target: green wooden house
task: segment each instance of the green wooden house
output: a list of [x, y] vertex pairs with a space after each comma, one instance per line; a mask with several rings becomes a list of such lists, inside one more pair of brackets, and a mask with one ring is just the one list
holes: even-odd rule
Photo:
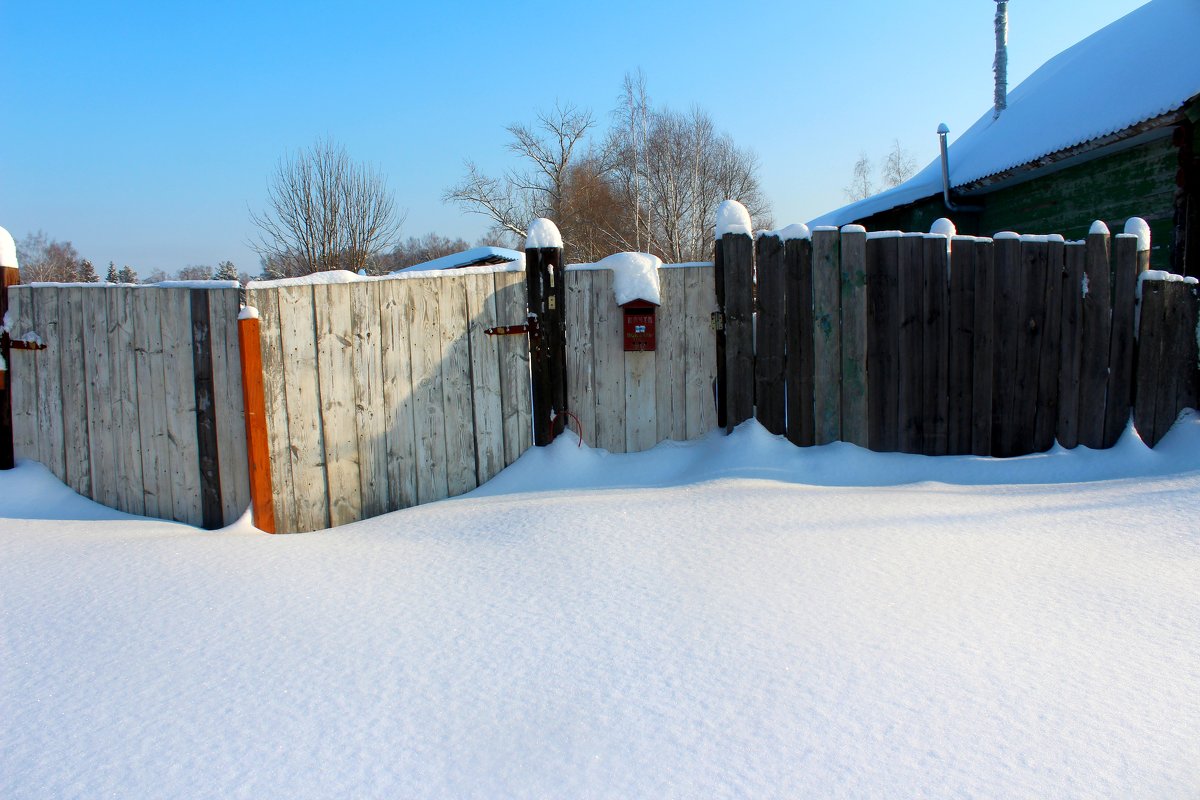
[[869, 229], [927, 230], [938, 217], [950, 217], [961, 234], [988, 235], [1005, 229], [1026, 233], [1060, 233], [1070, 238], [1083, 238], [1093, 220], [1104, 220], [1116, 234], [1130, 216], [1143, 217], [1152, 232], [1152, 267], [1200, 277], [1200, 2], [1196, 0], [1153, 0], [1047, 61], [1007, 96], [1007, 107], [997, 114], [992, 107], [946, 149], [946, 182], [943, 178], [943, 158], [939, 158], [903, 184], [819, 217], [811, 225], [863, 224]]

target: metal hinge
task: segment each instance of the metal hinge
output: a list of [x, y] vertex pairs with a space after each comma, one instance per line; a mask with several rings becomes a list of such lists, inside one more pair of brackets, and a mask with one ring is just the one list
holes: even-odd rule
[[725, 316], [723, 312], [717, 311], [710, 314], [710, 326], [713, 331], [721, 331], [725, 329]]

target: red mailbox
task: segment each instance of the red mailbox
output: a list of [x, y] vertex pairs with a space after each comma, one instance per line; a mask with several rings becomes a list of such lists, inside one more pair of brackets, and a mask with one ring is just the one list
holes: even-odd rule
[[643, 300], [632, 300], [622, 305], [624, 316], [624, 351], [631, 352], [654, 351], [656, 347], [655, 318], [657, 305], [651, 302]]

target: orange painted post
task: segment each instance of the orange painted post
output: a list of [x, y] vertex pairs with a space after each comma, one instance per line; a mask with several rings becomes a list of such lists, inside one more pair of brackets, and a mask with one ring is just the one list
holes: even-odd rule
[[267, 533], [276, 533], [273, 499], [271, 468], [266, 425], [265, 399], [260, 341], [260, 321], [256, 308], [244, 307], [238, 319], [239, 351], [241, 366], [252, 521], [255, 527]]

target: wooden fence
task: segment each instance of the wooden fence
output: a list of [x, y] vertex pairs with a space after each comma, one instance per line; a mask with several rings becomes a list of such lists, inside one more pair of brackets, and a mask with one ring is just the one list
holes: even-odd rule
[[635, 452], [651, 448], [662, 440], [688, 440], [712, 431], [716, 425], [714, 390], [716, 356], [711, 319], [717, 309], [712, 264], [666, 266], [658, 271], [662, 304], [656, 311], [656, 350], [641, 352], [623, 350], [623, 310], [615, 303], [612, 271], [603, 268], [573, 267], [565, 272], [567, 408], [575, 415], [585, 443], [614, 452]]
[[485, 336], [484, 329], [526, 320], [524, 272], [450, 271], [442, 275], [314, 285], [250, 284], [246, 301], [259, 311], [266, 423], [276, 532], [317, 530], [464, 493], [489, 479], [531, 446], [529, 351], [524, 337]]
[[213, 289], [85, 285], [35, 285], [9, 287], [9, 330], [14, 339], [32, 335], [46, 345], [45, 350], [12, 350], [13, 445], [17, 456], [38, 460], [72, 489], [105, 505], [128, 512], [216, 528], [238, 519], [249, 503], [241, 383], [236, 334], [239, 290], [220, 283]]
[[[809, 239], [782, 240], [775, 236], [726, 235], [718, 245], [717, 263], [726, 298], [724, 393], [730, 427], [754, 415], [769, 429], [803, 446], [843, 440], [881, 451], [1008, 456], [1047, 450], [1057, 441], [1065, 447], [1111, 448], [1133, 414], [1143, 439], [1155, 445], [1183, 408], [1197, 406], [1196, 286], [1176, 280], [1147, 280], [1139, 333], [1137, 318], [1139, 278], [1149, 263], [1135, 236], [1093, 233], [1083, 242], [1064, 242], [1060, 237], [999, 234], [993, 239], [884, 232], [872, 235], [854, 226], [842, 231], [818, 228]], [[748, 324], [757, 272], [758, 351]]]

